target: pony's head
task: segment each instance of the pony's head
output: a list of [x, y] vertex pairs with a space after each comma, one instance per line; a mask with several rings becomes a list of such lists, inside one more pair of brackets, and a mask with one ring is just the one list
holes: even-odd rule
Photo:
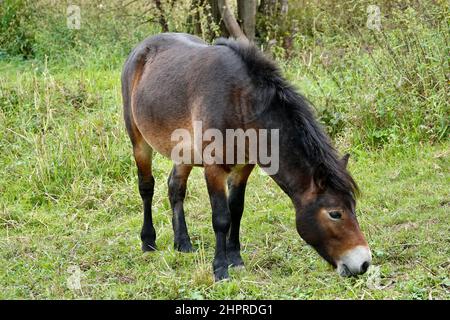
[[[309, 244], [328, 262], [336, 269], [341, 276], [351, 276], [365, 273], [371, 263], [371, 253], [366, 240], [360, 229], [355, 213], [355, 207], [356, 203], [354, 197], [356, 185], [346, 170], [348, 154], [339, 163], [340, 168], [335, 168], [333, 173], [321, 164], [313, 170], [309, 188], [303, 192], [301, 197], [302, 201], [296, 217], [296, 227], [301, 237]], [[339, 179], [347, 179], [339, 184]], [[340, 176], [335, 176], [337, 171]], [[345, 190], [346, 185], [349, 190]]]

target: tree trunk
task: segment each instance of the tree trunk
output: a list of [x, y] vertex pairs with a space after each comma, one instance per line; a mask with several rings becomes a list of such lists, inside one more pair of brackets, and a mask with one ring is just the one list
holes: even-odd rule
[[244, 34], [235, 18], [233, 13], [230, 8], [228, 1], [229, 0], [219, 0], [217, 1], [219, 8], [220, 12], [224, 23], [231, 36], [235, 38], [240, 40], [244, 40], [248, 41], [247, 37]]
[[243, 31], [247, 37], [249, 41], [253, 42], [255, 38], [256, 14], [256, 7], [257, 5], [256, 0], [238, 0], [238, 15], [241, 25]]
[[169, 28], [167, 20], [166, 20], [164, 11], [160, 0], [155, 0], [155, 5], [159, 12], [159, 23], [161, 26], [163, 32], [168, 32], [169, 30]]
[[211, 14], [214, 21], [219, 27], [222, 35], [226, 37], [230, 35], [226, 27], [222, 18], [221, 12], [219, 8], [218, 0], [208, 0], [209, 4], [211, 8]]

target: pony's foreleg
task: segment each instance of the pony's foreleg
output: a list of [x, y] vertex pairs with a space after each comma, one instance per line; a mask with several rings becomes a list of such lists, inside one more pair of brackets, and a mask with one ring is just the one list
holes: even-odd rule
[[154, 190], [154, 179], [152, 173], [152, 149], [143, 139], [138, 143], [134, 143], [133, 147], [133, 151], [137, 167], [138, 167], [138, 182], [139, 190], [143, 203], [144, 214], [143, 225], [141, 230], [142, 250], [145, 251], [152, 251], [156, 250], [156, 233], [153, 225], [152, 216], [152, 209], [151, 209]]
[[231, 226], [228, 234], [227, 243], [227, 254], [228, 264], [235, 267], [244, 265], [240, 252], [240, 242], [239, 238], [240, 222], [242, 217], [244, 206], [245, 191], [248, 178], [255, 165], [249, 164], [238, 171], [231, 173], [228, 179], [228, 204], [231, 216]]
[[185, 197], [187, 180], [193, 166], [183, 165], [174, 165], [168, 180], [168, 190], [169, 198], [173, 214], [172, 221], [174, 233], [174, 245], [175, 249], [181, 252], [192, 252], [193, 250], [191, 242], [189, 237], [185, 219], [185, 216], [183, 204]]
[[228, 174], [222, 167], [215, 165], [205, 167], [205, 176], [212, 209], [212, 222], [216, 240], [216, 248], [213, 263], [214, 276], [216, 281], [220, 281], [229, 277], [228, 272], [228, 265], [226, 253], [226, 238], [231, 222], [231, 218], [228, 206], [226, 191], [226, 180]]

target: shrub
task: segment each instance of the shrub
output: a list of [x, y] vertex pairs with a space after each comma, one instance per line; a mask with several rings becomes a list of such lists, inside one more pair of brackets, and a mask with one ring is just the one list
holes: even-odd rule
[[0, 55], [20, 56], [24, 58], [29, 58], [34, 56], [34, 32], [32, 19], [33, 5], [32, 1], [24, 0], [5, 0], [0, 3]]

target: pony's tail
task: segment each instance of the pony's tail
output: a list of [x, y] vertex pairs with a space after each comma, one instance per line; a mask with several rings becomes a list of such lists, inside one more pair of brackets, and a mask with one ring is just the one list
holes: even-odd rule
[[144, 45], [140, 45], [133, 50], [128, 57], [124, 65], [121, 76], [122, 93], [123, 105], [123, 113], [127, 131], [131, 134], [133, 130], [132, 129], [135, 123], [133, 118], [132, 111], [134, 100], [134, 94], [135, 90], [141, 79], [147, 59], [149, 51], [148, 47]]

